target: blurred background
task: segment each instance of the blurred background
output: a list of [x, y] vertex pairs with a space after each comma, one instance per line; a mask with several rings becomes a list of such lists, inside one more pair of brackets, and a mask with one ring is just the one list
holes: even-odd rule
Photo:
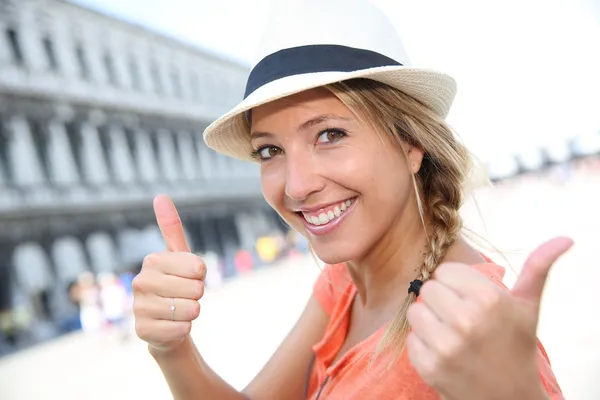
[[[0, 399], [169, 398], [168, 390], [143, 344], [132, 334], [131, 283], [145, 255], [165, 248], [152, 213], [152, 198], [160, 192], [171, 195], [178, 207], [193, 251], [205, 257], [209, 269], [203, 313], [192, 331], [206, 359], [237, 387], [242, 388], [269, 356], [298, 317], [319, 270], [307, 253], [307, 243], [288, 229], [262, 198], [257, 165], [220, 156], [205, 146], [200, 133], [211, 122], [241, 100], [263, 25], [273, 0], [238, 1], [130, 0], [0, 0]], [[459, 93], [448, 120], [482, 163], [491, 182], [475, 189], [463, 210], [467, 226], [488, 241], [482, 245], [494, 260], [506, 266], [509, 285], [528, 251], [554, 234], [571, 234], [578, 246], [558, 264], [546, 291], [540, 333], [568, 399], [600, 399], [600, 387], [594, 380], [600, 367], [600, 320], [591, 305], [600, 303], [597, 249], [600, 190], [600, 2], [593, 0], [475, 2], [466, 0], [373, 0], [394, 22], [415, 65], [443, 70], [458, 79]]]

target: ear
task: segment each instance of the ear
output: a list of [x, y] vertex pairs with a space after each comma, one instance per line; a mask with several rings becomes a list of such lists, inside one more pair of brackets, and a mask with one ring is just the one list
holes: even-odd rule
[[413, 146], [408, 146], [407, 153], [408, 166], [412, 174], [417, 174], [420, 170], [424, 154], [423, 150]]

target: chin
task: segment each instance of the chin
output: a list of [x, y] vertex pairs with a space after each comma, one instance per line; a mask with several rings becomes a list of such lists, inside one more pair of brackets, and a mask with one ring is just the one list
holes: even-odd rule
[[329, 243], [322, 243], [311, 241], [311, 246], [318, 259], [327, 264], [339, 264], [358, 259], [362, 253], [356, 243], [348, 244], [347, 242], [343, 244]]

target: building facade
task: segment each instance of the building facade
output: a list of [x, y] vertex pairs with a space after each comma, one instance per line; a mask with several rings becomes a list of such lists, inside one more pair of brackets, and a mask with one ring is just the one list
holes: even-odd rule
[[152, 198], [159, 193], [171, 194], [178, 207], [194, 252], [214, 252], [222, 258], [225, 275], [235, 274], [233, 259], [238, 249], [252, 249], [257, 238], [282, 227], [262, 198], [257, 165], [220, 156], [206, 147], [200, 134], [211, 121], [242, 98], [248, 68], [139, 27], [61, 0], [0, 0], [0, 221], [0, 313], [3, 309], [4, 332], [21, 332], [12, 336], [10, 345], [18, 347], [60, 334], [62, 322], [75, 312], [66, 292], [69, 284], [83, 272], [118, 272], [138, 265], [145, 254], [164, 248], [152, 211]]

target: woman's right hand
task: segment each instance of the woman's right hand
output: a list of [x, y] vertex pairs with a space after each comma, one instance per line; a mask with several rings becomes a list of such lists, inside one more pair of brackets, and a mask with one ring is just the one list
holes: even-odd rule
[[206, 267], [202, 259], [191, 252], [184, 235], [183, 227], [175, 206], [169, 197], [160, 195], [154, 199], [154, 209], [159, 228], [166, 243], [167, 251], [148, 255], [144, 259], [141, 271], [133, 281], [135, 328], [138, 336], [148, 344], [154, 351], [167, 352], [173, 350], [182, 344], [191, 331], [192, 321], [198, 317], [200, 310], [199, 300], [204, 292], [204, 281], [206, 274]]

